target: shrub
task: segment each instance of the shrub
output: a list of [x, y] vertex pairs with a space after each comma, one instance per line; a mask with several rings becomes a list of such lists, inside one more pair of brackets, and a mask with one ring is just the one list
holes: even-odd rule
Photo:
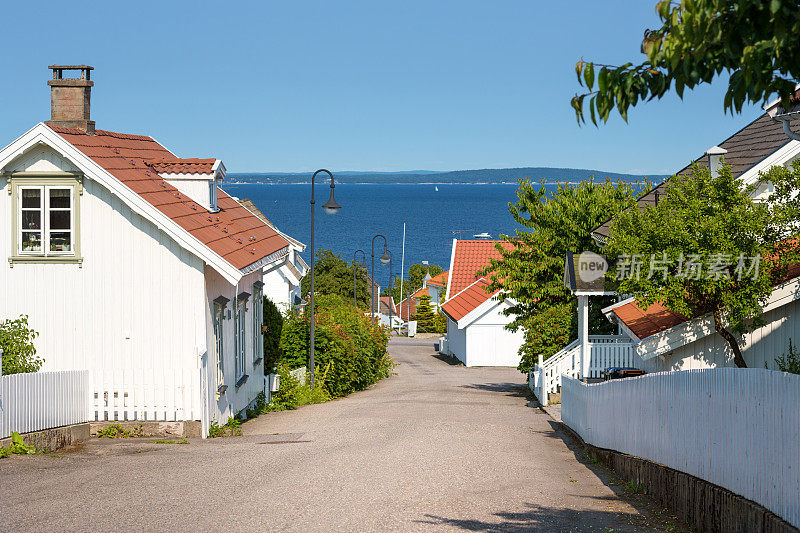
[[211, 422], [209, 429], [208, 437], [211, 438], [231, 436], [242, 436], [241, 421], [234, 417], [230, 417], [224, 425], [220, 425], [215, 421]]
[[791, 339], [789, 341], [789, 348], [787, 353], [782, 355], [775, 359], [776, 364], [779, 370], [785, 372], [796, 374], [800, 374], [800, 354], [793, 346]]
[[263, 330], [264, 352], [264, 371], [265, 375], [272, 373], [276, 367], [280, 359], [281, 354], [279, 346], [284, 319], [281, 313], [277, 307], [266, 295], [263, 299]]
[[7, 447], [0, 447], [0, 458], [4, 458], [14, 454], [25, 455], [38, 453], [34, 446], [30, 446], [25, 444], [20, 434], [16, 432], [12, 432], [11, 437], [11, 444]]
[[36, 351], [33, 341], [38, 334], [28, 327], [27, 316], [21, 315], [18, 319], [12, 320], [8, 319], [0, 323], [0, 348], [3, 352], [2, 359], [2, 375], [21, 373], [36, 372], [41, 368], [43, 360], [35, 355]]
[[332, 398], [325, 387], [326, 376], [324, 372], [316, 371], [317, 375], [313, 389], [308, 381], [304, 383], [292, 376], [288, 367], [284, 364], [278, 364], [278, 371], [280, 378], [280, 390], [273, 394], [270, 403], [265, 405], [261, 412], [268, 412], [297, 409], [298, 406], [325, 402]]
[[[372, 323], [368, 317], [339, 296], [331, 295], [321, 295], [316, 298], [317, 302], [315, 332], [315, 361], [317, 369], [324, 371], [323, 385], [331, 397], [339, 397], [364, 388], [390, 375], [394, 363], [386, 352], [389, 337], [387, 328]], [[280, 344], [287, 366], [302, 366], [307, 365], [309, 336], [309, 323], [307, 313], [295, 313], [288, 314], [285, 321]]]
[[436, 315], [433, 322], [433, 332], [438, 333], [446, 333], [447, 329], [447, 319], [445, 315], [440, 310]]

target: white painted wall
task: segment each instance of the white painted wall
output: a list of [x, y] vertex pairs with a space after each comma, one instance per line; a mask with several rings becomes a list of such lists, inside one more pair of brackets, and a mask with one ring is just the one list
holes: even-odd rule
[[519, 349], [524, 341], [524, 336], [521, 331], [511, 332], [505, 329], [505, 325], [509, 323], [511, 319], [502, 314], [502, 310], [506, 308], [507, 304], [499, 302], [466, 327], [459, 329], [454, 321], [448, 317], [448, 350], [467, 366], [504, 366], [517, 367], [520, 361]]
[[[206, 394], [209, 401], [211, 419], [223, 422], [249, 406], [255, 398], [264, 388], [264, 377], [263, 361], [254, 366], [254, 355], [253, 314], [254, 310], [253, 283], [261, 280], [261, 271], [258, 270], [244, 277], [237, 286], [231, 285], [212, 268], [206, 267], [206, 306], [207, 342], [209, 347], [207, 363]], [[234, 303], [237, 295], [242, 292], [247, 292], [251, 294], [246, 306], [245, 325], [245, 373], [250, 377], [237, 391], [236, 382]], [[226, 307], [226, 318], [223, 323], [223, 356], [226, 391], [221, 395], [217, 393], [220, 383], [217, 382], [217, 364], [212, 317], [213, 309], [213, 300], [222, 295], [230, 300]]]
[[[80, 200], [80, 235], [83, 264], [10, 264], [4, 256], [0, 262], [0, 320], [28, 314], [30, 326], [40, 334], [35, 341], [38, 355], [44, 359], [43, 371], [90, 369], [95, 385], [113, 373], [167, 376], [179, 374], [201, 376], [205, 355], [207, 369], [206, 390], [211, 417], [223, 421], [248, 405], [263, 388], [263, 367], [253, 368], [248, 381], [239, 392], [235, 391], [233, 347], [229, 348], [230, 393], [220, 402], [216, 400], [216, 375], [210, 301], [222, 294], [233, 300], [237, 291], [199, 258], [177, 245], [172, 238], [132, 210], [104, 187], [87, 179]], [[42, 147], [32, 150], [5, 168], [9, 171], [73, 171], [78, 169], [51, 149]], [[7, 258], [11, 253], [11, 200], [8, 180], [0, 177], [0, 249]], [[248, 314], [247, 335], [249, 364], [253, 363], [252, 298]], [[201, 386], [191, 386], [184, 390], [193, 406], [202, 406]], [[245, 276], [238, 290], [252, 293], [252, 282], [262, 279], [260, 270]], [[233, 323], [231, 319], [226, 339], [233, 343]], [[198, 420], [200, 409], [193, 409], [193, 418]]]
[[[765, 325], [743, 336], [739, 343], [743, 348], [743, 357], [750, 368], [764, 368], [777, 369], [774, 359], [788, 351], [789, 338], [795, 346], [800, 347], [800, 301], [793, 301], [786, 305], [770, 311], [764, 314]], [[734, 366], [733, 357], [727, 342], [720, 336], [715, 333], [674, 350], [664, 358], [656, 357], [643, 361], [643, 369], [650, 373], [670, 370], [685, 370]]]
[[[210, 190], [211, 183], [215, 183], [215, 180], [209, 179], [211, 175], [206, 178], [192, 179], [186, 178], [185, 175], [176, 175], [165, 175], [165, 181], [179, 190], [183, 194], [187, 196], [205, 208], [210, 209]], [[180, 177], [178, 180], [169, 176]]]

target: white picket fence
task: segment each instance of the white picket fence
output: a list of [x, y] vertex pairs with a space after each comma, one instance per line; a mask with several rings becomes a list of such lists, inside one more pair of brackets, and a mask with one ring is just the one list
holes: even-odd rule
[[580, 348], [580, 340], [574, 340], [561, 350], [546, 360], [537, 364], [529, 374], [529, 386], [543, 405], [547, 405], [547, 394], [557, 392], [561, 386], [563, 375], [574, 378], [601, 378], [604, 370], [610, 367], [626, 367], [635, 366], [641, 362], [630, 342], [624, 342], [627, 338], [614, 335], [590, 335], [588, 345], [588, 359], [585, 372], [581, 372]]
[[713, 483], [760, 504], [796, 526], [800, 526], [800, 376], [763, 369], [719, 368], [661, 373], [588, 385], [566, 376], [562, 382], [562, 420], [588, 443], [662, 464]]
[[25, 433], [86, 422], [89, 411], [89, 398], [87, 394], [90, 378], [88, 371], [62, 371], [14, 374], [0, 377], [0, 438], [9, 437], [12, 432]]
[[90, 419], [100, 421], [168, 421], [201, 420], [202, 415], [201, 392], [201, 369], [158, 370], [137, 368], [126, 370], [121, 369], [94, 373], [90, 394], [91, 408]]

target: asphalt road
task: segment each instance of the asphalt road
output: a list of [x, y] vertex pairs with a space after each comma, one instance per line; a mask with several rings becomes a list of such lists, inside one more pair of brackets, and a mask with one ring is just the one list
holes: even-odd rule
[[514, 369], [470, 368], [452, 365], [435, 357], [430, 340], [393, 339], [390, 351], [398, 362], [397, 375], [350, 397], [293, 411], [264, 415], [245, 424], [243, 437], [192, 441], [189, 445], [149, 444], [144, 438], [119, 441], [95, 440], [60, 457], [30, 456], [0, 460], [0, 531], [80, 530], [165, 530], [198, 531], [236, 529], [247, 531], [283, 530], [302, 531], [651, 531], [651, 511], [630, 498], [619, 496], [603, 471], [579, 461], [580, 455], [547, 415], [530, 405], [524, 386], [524, 376]]

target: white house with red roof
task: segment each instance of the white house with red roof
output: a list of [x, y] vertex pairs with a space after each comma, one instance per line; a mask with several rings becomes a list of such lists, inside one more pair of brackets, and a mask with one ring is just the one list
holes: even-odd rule
[[[219, 159], [181, 159], [151, 137], [99, 130], [90, 119], [91, 66], [51, 66], [51, 120], [36, 125], [0, 151], [0, 229], [0, 247], [8, 257], [0, 267], [0, 319], [27, 315], [31, 327], [39, 334], [35, 341], [37, 352], [44, 360], [43, 371], [90, 369], [93, 410], [90, 417], [96, 420], [198, 421], [202, 424], [183, 424], [206, 436], [210, 421], [224, 422], [250, 405], [264, 388], [263, 347], [261, 331], [264, 270], [284, 263], [292, 248], [286, 238], [219, 188], [226, 169]], [[64, 78], [64, 72], [80, 71], [80, 78]]]
[[479, 275], [480, 271], [490, 264], [491, 259], [498, 259], [502, 256], [496, 248], [497, 243], [508, 250], [513, 244], [503, 241], [477, 240], [463, 240], [453, 239], [450, 268], [446, 284], [445, 301], [440, 308], [447, 318], [446, 352], [456, 357], [467, 366], [518, 366], [520, 361], [519, 350], [524, 341], [523, 331], [512, 332], [506, 329], [512, 318], [503, 314], [504, 310], [514, 304], [513, 300], [507, 299], [502, 301], [497, 298], [499, 291], [488, 292], [489, 280]]
[[[670, 311], [657, 302], [644, 309], [635, 299], [627, 299], [603, 310], [606, 316], [620, 327], [642, 361], [640, 367], [649, 372], [697, 369], [734, 366], [730, 345], [715, 331], [712, 317], [706, 316], [688, 318]], [[696, 159], [694, 163], [708, 167], [715, 173], [722, 162], [731, 166], [732, 174], [748, 185], [757, 185], [752, 197], [761, 198], [773, 191], [771, 184], [762, 180], [762, 173], [777, 165], [787, 166], [800, 156], [800, 136], [792, 131], [800, 130], [800, 119], [795, 108], [789, 113], [783, 112], [777, 100], [765, 107], [765, 112], [749, 124]], [[787, 352], [791, 341], [796, 347], [800, 339], [800, 265], [795, 265], [774, 288], [763, 309], [763, 325], [738, 338], [744, 360], [749, 367], [776, 369], [775, 357]], [[654, 204], [665, 190], [663, 183], [637, 201], [641, 205]], [[609, 237], [610, 221], [593, 230], [593, 238], [602, 244]], [[682, 174], [692, 171], [690, 164], [677, 173]]]

